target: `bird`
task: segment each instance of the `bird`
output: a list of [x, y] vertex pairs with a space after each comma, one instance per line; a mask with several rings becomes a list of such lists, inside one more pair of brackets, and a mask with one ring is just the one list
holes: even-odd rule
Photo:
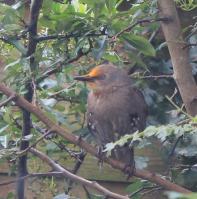
[[[119, 68], [111, 63], [106, 64], [102, 64], [94, 67], [88, 74], [79, 76], [75, 76], [74, 79], [79, 81], [86, 82], [89, 90], [90, 90], [87, 100], [87, 110], [86, 114], [87, 126], [90, 132], [93, 136], [97, 144], [103, 149], [105, 148], [106, 144], [117, 141], [123, 136], [127, 134], [132, 134], [137, 131], [144, 131], [146, 124], [147, 112], [147, 105], [145, 101], [144, 97], [141, 91], [135, 87], [133, 81], [124, 69]], [[134, 167], [135, 163], [134, 158], [134, 149], [127, 142], [124, 146], [118, 147], [112, 150], [111, 157], [133, 167]]]

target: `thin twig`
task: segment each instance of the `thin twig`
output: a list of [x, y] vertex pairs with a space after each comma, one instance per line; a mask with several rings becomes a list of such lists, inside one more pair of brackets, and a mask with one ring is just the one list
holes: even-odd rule
[[183, 135], [182, 135], [178, 137], [170, 152], [168, 156], [168, 160], [170, 160], [167, 162], [170, 162], [171, 159], [174, 154], [176, 148], [178, 144], [183, 137]]
[[52, 94], [50, 94], [50, 97], [53, 97], [63, 92], [65, 92], [65, 90], [67, 90], [71, 88], [76, 85], [76, 82], [73, 82], [73, 83], [67, 86], [67, 87], [60, 90]]
[[14, 101], [12, 100], [17, 96], [14, 95], [7, 98], [7, 99], [0, 103], [0, 107], [7, 105], [10, 101]]
[[97, 37], [107, 35], [105, 32], [100, 32], [102, 33], [92, 33], [84, 34], [86, 33], [76, 34], [71, 33], [69, 34], [58, 34], [54, 35], [40, 36], [36, 36], [34, 39], [38, 42], [46, 41], [51, 40], [58, 39], [56, 40], [64, 39], [75, 38], [84, 36], [87, 37]]
[[47, 173], [35, 173], [29, 174], [25, 176], [21, 177], [18, 178], [13, 180], [7, 181], [0, 183], [0, 186], [3, 186], [15, 183], [19, 181], [20, 180], [24, 180], [28, 178], [37, 177], [41, 177], [52, 176], [56, 176], [60, 177], [62, 176], [62, 172], [49, 172]]
[[181, 112], [189, 118], [192, 119], [192, 115], [191, 117], [187, 112], [183, 111], [183, 109], [181, 108], [173, 102], [173, 101], [169, 96], [165, 95], [166, 99], [180, 112]]
[[68, 148], [62, 143], [61, 144], [61, 140], [59, 143], [55, 141], [51, 141], [58, 146], [61, 150], [65, 150], [71, 157], [76, 159], [76, 160], [80, 162], [81, 161], [79, 157], [79, 155], [80, 153], [77, 154], [77, 153], [73, 151]]
[[156, 187], [158, 188], [154, 188], [150, 190], [148, 190], [143, 193], [142, 192], [142, 196], [149, 194], [152, 192], [157, 191], [162, 189], [162, 187]]
[[83, 186], [83, 188], [86, 194], [87, 198], [87, 199], [91, 199], [92, 198], [87, 188], [85, 187], [87, 186]]
[[85, 52], [83, 52], [82, 49], [78, 51], [77, 55], [74, 57], [68, 60], [61, 59], [56, 62], [55, 64], [59, 65], [57, 67], [45, 72], [42, 76], [39, 77], [36, 81], [37, 84], [44, 80], [46, 78], [53, 74], [57, 73], [55, 72], [60, 72], [61, 70], [61, 68], [63, 64], [66, 65], [74, 62], [78, 60], [82, 57], [88, 54], [91, 50], [91, 48], [90, 48]]
[[178, 92], [177, 88], [175, 88], [173, 93], [170, 98], [172, 101], [173, 99], [176, 95]]
[[[86, 153], [82, 150], [80, 154], [78, 155], [78, 159], [79, 159], [76, 163], [73, 169], [72, 168], [72, 173], [74, 174], [78, 174], [77, 173], [79, 170], [81, 166], [84, 161], [85, 157], [86, 157], [87, 153]], [[68, 189], [67, 193], [69, 193], [69, 192], [72, 188], [73, 181], [71, 179], [68, 183]]]
[[132, 78], [147, 79], [152, 79], [156, 80], [162, 78], [173, 78], [173, 75], [171, 74], [166, 74], [156, 75], [152, 75], [140, 76], [139, 72], [135, 72], [137, 73], [133, 73], [131, 76]]
[[181, 121], [176, 124], [177, 125], [181, 125], [189, 123], [191, 121], [190, 117], [189, 119], [186, 119]]
[[152, 186], [142, 187], [137, 190], [129, 195], [130, 198], [131, 196], [131, 198], [137, 194], [143, 191], [149, 189], [147, 190], [157, 188], [161, 187], [157, 185], [155, 185], [157, 186]]
[[190, 43], [186, 45], [183, 47], [183, 49], [188, 48], [193, 46], [197, 46], [197, 43]]
[[113, 37], [116, 38], [118, 37], [125, 32], [128, 32], [132, 30], [130, 29], [132, 29], [139, 24], [146, 23], [152, 23], [160, 21], [162, 21], [166, 22], [170, 20], [169, 18], [163, 17], [159, 17], [161, 18], [153, 19], [144, 19], [136, 21], [134, 24], [132, 24], [119, 32]]
[[30, 152], [38, 157], [46, 163], [55, 170], [63, 173], [62, 174], [62, 175], [72, 180], [85, 186], [91, 187], [91, 188], [95, 189], [100, 192], [107, 196], [110, 196], [111, 198], [118, 199], [129, 199], [129, 197], [128, 196], [124, 196], [110, 191], [102, 186], [96, 182], [93, 182], [81, 177], [82, 176], [78, 176], [70, 172], [55, 162], [46, 155], [43, 153], [31, 147]]
[[24, 150], [19, 152], [18, 154], [20, 157], [24, 155], [33, 147], [34, 147], [47, 136], [53, 132], [53, 130], [48, 130], [45, 134], [38, 138], [33, 144], [29, 146]]
[[[76, 159], [77, 161], [81, 161], [81, 159], [79, 157], [81, 153], [82, 152], [75, 152], [70, 149], [64, 145], [61, 141], [57, 142], [55, 140], [51, 140], [52, 136], [51, 137], [49, 133], [48, 135], [45, 133], [49, 131], [45, 129], [43, 129], [39, 127], [34, 124], [32, 124], [33, 128], [40, 133], [44, 135], [39, 138], [42, 139], [40, 138], [44, 137], [44, 139], [48, 138], [62, 150], [66, 151], [71, 157]], [[38, 139], [37, 141], [42, 141], [40, 140]], [[51, 133], [52, 135], [52, 132]]]

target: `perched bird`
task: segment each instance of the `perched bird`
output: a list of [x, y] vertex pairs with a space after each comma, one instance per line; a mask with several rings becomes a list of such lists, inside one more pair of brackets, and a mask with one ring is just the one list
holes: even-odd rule
[[[107, 143], [114, 142], [122, 136], [126, 134], [131, 134], [138, 130], [141, 131], [144, 129], [146, 124], [147, 108], [144, 98], [141, 92], [132, 85], [132, 81], [124, 70], [120, 69], [115, 66], [111, 64], [105, 64], [94, 67], [87, 75], [77, 76], [73, 79], [86, 82], [90, 90], [88, 97], [87, 104], [87, 122], [88, 128], [95, 138], [97, 143], [100, 147], [104, 147]], [[134, 165], [134, 155], [133, 148], [129, 147], [126, 143], [123, 147], [118, 147], [112, 151], [111, 157], [123, 162], [127, 165]]]

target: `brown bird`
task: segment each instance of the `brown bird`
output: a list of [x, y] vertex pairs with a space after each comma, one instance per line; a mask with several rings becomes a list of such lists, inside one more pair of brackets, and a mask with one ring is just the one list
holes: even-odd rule
[[[124, 70], [118, 68], [111, 64], [105, 64], [94, 67], [87, 75], [77, 76], [73, 79], [81, 81], [86, 81], [89, 88], [90, 88], [90, 92], [88, 96], [87, 109], [87, 124], [90, 131], [94, 136], [96, 140], [100, 147], [105, 147], [106, 143], [114, 142], [122, 136], [126, 134], [131, 134], [138, 130], [141, 131], [144, 129], [146, 124], [147, 108], [144, 98], [142, 94], [139, 90], [132, 86], [132, 81]], [[134, 165], [134, 155], [133, 148], [128, 146], [130, 145], [126, 143], [123, 147], [118, 147], [112, 151], [112, 157], [123, 162], [127, 165]]]

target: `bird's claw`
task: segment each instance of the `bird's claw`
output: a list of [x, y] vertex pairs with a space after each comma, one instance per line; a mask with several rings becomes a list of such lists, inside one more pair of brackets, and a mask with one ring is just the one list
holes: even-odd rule
[[103, 148], [102, 146], [98, 146], [97, 150], [98, 164], [98, 165], [102, 166], [103, 164], [104, 157]]
[[127, 180], [129, 180], [129, 178], [133, 176], [135, 172], [136, 167], [135, 166], [135, 161], [134, 161], [130, 164], [125, 164], [125, 166], [123, 170], [123, 171], [127, 176]]

